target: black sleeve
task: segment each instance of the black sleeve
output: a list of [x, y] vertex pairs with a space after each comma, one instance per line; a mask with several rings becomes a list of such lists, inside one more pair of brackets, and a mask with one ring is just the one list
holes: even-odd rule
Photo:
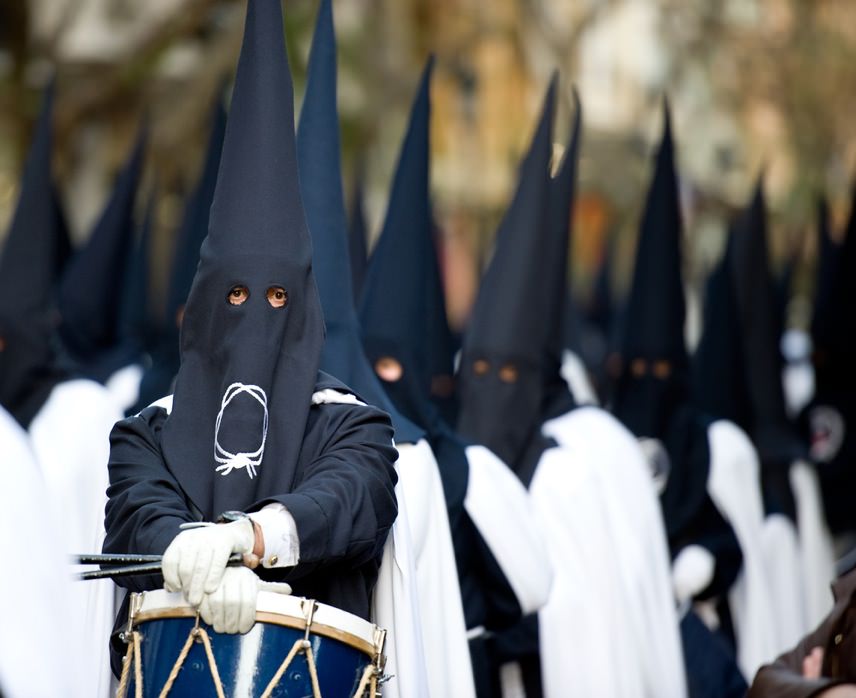
[[300, 471], [291, 493], [267, 498], [255, 504], [254, 509], [271, 502], [282, 503], [295, 520], [300, 544], [300, 562], [285, 578], [297, 579], [332, 564], [354, 569], [381, 555], [384, 543], [397, 514], [397, 504], [394, 491], [397, 478], [393, 465], [398, 456], [392, 442], [393, 430], [387, 414], [373, 407], [357, 405], [325, 404], [312, 409], [318, 411], [308, 438], [315, 446], [314, 456]]
[[[139, 415], [117, 422], [110, 435], [109, 482], [105, 524], [107, 533], [102, 550], [106, 553], [162, 554], [179, 531], [180, 524], [195, 520], [183, 491], [166, 467], [160, 452], [157, 427], [153, 427], [151, 422], [163, 421], [162, 416], [155, 411], [161, 408], [148, 408]], [[163, 586], [160, 574], [144, 577], [117, 578], [117, 583], [136, 592]]]

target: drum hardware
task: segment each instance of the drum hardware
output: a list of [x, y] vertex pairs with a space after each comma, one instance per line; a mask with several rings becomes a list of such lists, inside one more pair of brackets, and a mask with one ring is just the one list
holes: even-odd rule
[[[268, 698], [282, 690], [313, 698], [332, 695], [353, 698], [379, 698], [382, 685], [392, 678], [384, 674], [386, 632], [349, 614], [314, 600], [260, 591], [256, 622], [265, 627], [245, 636], [219, 634], [209, 629], [196, 610], [177, 593], [154, 591], [131, 595], [127, 626], [120, 635], [128, 643], [117, 698], [157, 695], [161, 698], [173, 695], [190, 696], [210, 692], [220, 698], [249, 695], [250, 685], [240, 678], [251, 674], [236, 674], [235, 657], [260, 657], [261, 637], [288, 639], [273, 656], [267, 653], [265, 676], [276, 669], [274, 676], [265, 684], [252, 679], [252, 695]], [[324, 682], [330, 682], [331, 666], [334, 675], [339, 667], [350, 680], [328, 693]], [[291, 645], [282, 663], [275, 657]], [[298, 654], [303, 654], [306, 664], [295, 665]], [[258, 671], [255, 659], [250, 659], [253, 674]], [[211, 685], [200, 673], [211, 673]], [[193, 687], [200, 678], [206, 685]], [[316, 650], [323, 659], [318, 665]], [[172, 625], [175, 621], [183, 622], [184, 626]], [[207, 661], [201, 658], [203, 648]]]

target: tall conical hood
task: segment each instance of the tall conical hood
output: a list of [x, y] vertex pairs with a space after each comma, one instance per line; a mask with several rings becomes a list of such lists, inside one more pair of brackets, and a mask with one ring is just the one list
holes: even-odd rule
[[745, 378], [745, 364], [738, 305], [732, 279], [730, 258], [733, 253], [733, 233], [729, 233], [729, 240], [723, 257], [708, 278], [705, 288], [702, 333], [693, 358], [693, 378], [692, 395], [693, 403], [703, 412], [717, 418], [727, 419], [748, 429], [751, 424], [751, 408]]
[[345, 383], [367, 401], [389, 412], [394, 420], [396, 442], [416, 442], [423, 432], [397, 412], [379, 383], [363, 350], [352, 290], [351, 273], [348, 255], [347, 226], [342, 187], [339, 124], [337, 106], [336, 49], [331, 0], [321, 0], [310, 56], [306, 91], [299, 122], [297, 141], [301, 183], [308, 225], [312, 235], [314, 256], [314, 268], [327, 329], [327, 335], [321, 357], [321, 368]]
[[[454, 360], [460, 344], [449, 325], [446, 307], [445, 287], [439, 257], [443, 252], [441, 234], [433, 220], [432, 215], [431, 238], [424, 240], [426, 250], [423, 262], [427, 276], [423, 291], [426, 308], [425, 312], [426, 328], [423, 340], [430, 380], [430, 397], [448, 425], [457, 422], [457, 397], [454, 376]], [[420, 226], [419, 232], [426, 232]], [[410, 341], [418, 341], [416, 337]], [[430, 210], [430, 198], [428, 205]]]
[[730, 241], [733, 245], [732, 272], [739, 313], [745, 361], [747, 386], [752, 410], [752, 427], [750, 432], [763, 460], [788, 462], [804, 454], [804, 448], [797, 441], [786, 414], [781, 372], [780, 338], [777, 332], [776, 302], [768, 258], [766, 213], [761, 180], [759, 179], [750, 205], [738, 218]]
[[493, 257], [481, 283], [464, 340], [459, 375], [460, 414], [458, 425], [461, 434], [487, 446], [513, 467], [518, 462], [533, 437], [539, 433], [544, 391], [543, 376], [549, 333], [540, 318], [548, 303], [549, 289], [541, 280], [542, 244], [539, 232], [545, 228], [549, 199], [549, 162], [551, 154], [551, 136], [555, 104], [556, 82], [554, 77], [548, 90], [538, 126], [521, 167], [516, 191], [497, 233]]
[[172, 391], [172, 386], [180, 365], [179, 338], [179, 322], [197, 269], [201, 245], [207, 234], [210, 208], [213, 199], [226, 123], [226, 115], [220, 90], [217, 94], [210, 118], [211, 125], [202, 170], [195, 188], [186, 200], [182, 220], [175, 239], [172, 266], [169, 278], [166, 300], [155, 343], [151, 350], [151, 364], [145, 372], [141, 381], [139, 401], [129, 412], [135, 413]]
[[688, 398], [688, 359], [684, 338], [685, 304], [682, 276], [682, 230], [678, 189], [668, 105], [664, 104], [663, 133], [641, 223], [632, 284], [625, 311], [620, 348], [621, 358], [621, 372], [615, 388], [613, 410], [617, 417], [639, 437], [662, 438], [675, 409]]
[[596, 272], [591, 290], [590, 297], [585, 309], [585, 319], [586, 323], [596, 328], [606, 338], [611, 338], [613, 334], [614, 317], [616, 313], [611, 281], [615, 255], [615, 237], [609, 237], [603, 245], [603, 250], [601, 262]]
[[815, 314], [812, 327], [815, 341], [815, 362], [819, 372], [825, 374], [819, 378], [837, 381], [847, 380], [849, 385], [856, 385], [856, 371], [853, 367], [853, 355], [856, 350], [856, 321], [849, 307], [849, 301], [856, 296], [856, 186], [854, 186], [851, 209], [843, 241], [840, 246], [835, 246], [830, 239], [821, 249], [820, 267], [818, 273], [825, 275], [823, 279], [819, 278], [815, 304]]
[[431, 57], [425, 66], [414, 102], [394, 177], [384, 224], [368, 268], [359, 312], [364, 347], [394, 404], [407, 417], [423, 428], [431, 430], [438, 414], [430, 399], [430, 371], [424, 339], [428, 328], [429, 299], [425, 287], [433, 278], [429, 272], [429, 264], [436, 263], [429, 196], [430, 120], [430, 84], [433, 62]]
[[833, 291], [842, 247], [832, 239], [830, 228], [828, 204], [825, 197], [820, 197], [817, 207], [817, 225], [815, 282], [813, 311], [811, 321], [811, 334], [815, 352], [823, 352], [828, 345], [837, 319]]
[[135, 230], [134, 205], [143, 166], [148, 127], [144, 121], [128, 159], [118, 177], [113, 191], [86, 244], [74, 255], [62, 277], [59, 302], [61, 318], [60, 333], [64, 345], [73, 360], [85, 374], [99, 380], [104, 380], [123, 363], [128, 363], [133, 357], [116, 357], [111, 354], [119, 340], [119, 327], [123, 281], [131, 254]]
[[293, 89], [285, 48], [281, 8], [279, 0], [249, 0], [243, 40], [209, 224], [209, 234], [202, 246], [199, 266], [186, 304], [181, 332], [181, 360], [171, 413], [163, 428], [162, 449], [172, 473], [207, 520], [228, 509], [249, 509], [264, 494], [292, 491], [324, 338], [323, 319], [311, 267], [312, 252], [301, 199], [294, 132]]
[[348, 236], [348, 244], [352, 281], [353, 297], [357, 303], [361, 297], [368, 265], [368, 231], [364, 203], [363, 178], [362, 168], [359, 168], [356, 180]]
[[41, 407], [60, 376], [56, 370], [50, 337], [55, 323], [54, 306], [58, 276], [68, 251], [68, 240], [51, 175], [52, 133], [52, 117], [55, 88], [52, 82], [46, 89], [32, 144], [25, 164], [19, 198], [0, 258], [0, 384], [0, 403], [26, 428]]
[[150, 269], [150, 252], [152, 241], [156, 195], [154, 186], [149, 195], [143, 220], [141, 224], [137, 241], [131, 252], [123, 284], [119, 322], [119, 338], [122, 343], [135, 347], [138, 353], [146, 352], [152, 349], [155, 338], [154, 323], [151, 316]]
[[563, 353], [575, 331], [576, 311], [569, 289], [568, 272], [568, 259], [571, 246], [570, 227], [573, 211], [577, 167], [579, 152], [581, 121], [581, 107], [578, 95], [575, 89], [573, 93], [574, 115], [569, 144], [555, 177], [550, 181], [550, 199], [542, 252], [543, 259], [542, 280], [548, 290], [547, 304], [541, 316], [543, 322], [548, 324], [547, 364], [545, 374], [546, 416], [558, 416], [575, 407], [575, 402], [561, 374]]
[[195, 188], [186, 201], [181, 224], [176, 239], [166, 303], [166, 324], [176, 329], [176, 353], [177, 351], [177, 315], [186, 302], [198, 264], [201, 245], [208, 233], [209, 217], [215, 190], [226, 126], [226, 113], [222, 100], [222, 91], [218, 91], [211, 112], [209, 133], [202, 170]]
[[69, 251], [68, 237], [51, 173], [53, 108], [55, 87], [52, 81], [45, 91], [40, 114], [35, 129], [34, 138], [24, 167], [19, 197], [0, 258], [0, 286], [3, 290], [0, 311], [4, 316], [12, 314], [22, 317], [43, 313], [54, 305], [57, 278]]

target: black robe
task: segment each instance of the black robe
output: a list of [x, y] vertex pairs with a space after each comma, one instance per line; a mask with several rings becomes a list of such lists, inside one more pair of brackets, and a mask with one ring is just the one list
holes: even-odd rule
[[[291, 492], [271, 492], [248, 508], [251, 512], [276, 501], [284, 505], [296, 522], [300, 547], [300, 562], [293, 568], [255, 570], [266, 580], [289, 582], [295, 595], [308, 597], [368, 619], [372, 592], [375, 584], [385, 541], [398, 512], [394, 489], [397, 479], [393, 464], [398, 456], [392, 444], [393, 431], [387, 414], [373, 406], [327, 403], [310, 408], [299, 459], [298, 476]], [[178, 532], [180, 524], [203, 519], [167, 466], [161, 452], [161, 430], [169, 414], [162, 406], [149, 406], [139, 414], [117, 423], [112, 431], [104, 553], [162, 554]], [[134, 592], [162, 587], [161, 575], [119, 578], [117, 583]], [[315, 390], [332, 389], [351, 394], [344, 385], [321, 373]], [[117, 627], [126, 621], [125, 603], [117, 619]]]

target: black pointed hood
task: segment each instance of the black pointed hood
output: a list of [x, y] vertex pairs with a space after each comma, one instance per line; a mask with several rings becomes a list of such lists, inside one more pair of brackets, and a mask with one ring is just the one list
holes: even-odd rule
[[825, 197], [820, 197], [817, 206], [817, 226], [814, 298], [811, 326], [812, 341], [815, 353], [822, 352], [830, 342], [830, 336], [834, 331], [836, 316], [834, 305], [833, 287], [840, 257], [841, 247], [831, 236], [828, 204]]
[[139, 399], [130, 412], [135, 413], [172, 391], [172, 385], [180, 365], [179, 338], [179, 321], [198, 265], [200, 248], [208, 229], [209, 214], [216, 184], [222, 146], [226, 123], [226, 115], [219, 89], [211, 112], [210, 127], [203, 166], [197, 184], [186, 201], [182, 219], [175, 238], [172, 264], [163, 313], [151, 351], [151, 364], [145, 372], [141, 381]]
[[359, 167], [356, 179], [348, 235], [348, 248], [352, 280], [353, 299], [358, 303], [361, 296], [368, 265], [368, 230], [366, 216], [364, 208], [364, 195], [363, 168]]
[[321, 0], [309, 61], [306, 90], [298, 127], [297, 144], [301, 184], [308, 225], [312, 235], [314, 258], [314, 269], [328, 333], [321, 356], [321, 369], [345, 383], [363, 399], [390, 413], [395, 429], [395, 440], [400, 443], [416, 443], [423, 432], [397, 412], [381, 386], [363, 350], [354, 299], [348, 252], [348, 235], [341, 176], [341, 156], [337, 102], [336, 46], [331, 0]]
[[195, 188], [186, 201], [182, 219], [175, 242], [175, 246], [166, 302], [166, 321], [168, 325], [175, 328], [177, 339], [178, 315], [186, 301], [198, 266], [200, 247], [208, 233], [209, 217], [214, 195], [226, 127], [226, 113], [222, 99], [222, 90], [218, 90], [211, 110], [209, 134], [201, 173]]
[[60, 270], [69, 250], [68, 239], [51, 174], [53, 104], [55, 89], [52, 82], [45, 92], [31, 147], [24, 168], [18, 201], [0, 258], [0, 359], [0, 403], [26, 428], [62, 376], [56, 368], [50, 337], [56, 320], [55, 309], [56, 288]]
[[411, 110], [409, 123], [400, 152], [383, 227], [367, 271], [359, 312], [363, 342], [367, 355], [396, 407], [409, 419], [432, 433], [440, 414], [430, 400], [430, 368], [425, 340], [429, 319], [428, 295], [425, 286], [431, 282], [430, 263], [436, 260], [433, 244], [433, 226], [429, 200], [430, 116], [430, 82], [434, 60], [430, 58], [425, 67]]
[[[324, 340], [323, 319], [311, 267], [312, 252], [301, 199], [294, 132], [293, 87], [286, 55], [280, 2], [271, 0], [249, 0], [243, 39], [209, 224], [209, 233], [201, 248], [199, 266], [186, 304], [181, 332], [181, 359], [172, 410], [163, 428], [162, 450], [170, 470], [207, 520], [228, 509], [248, 510], [264, 496], [292, 490]], [[279, 287], [287, 293], [287, 302], [279, 308], [270, 303]]]
[[849, 390], [856, 385], [856, 371], [853, 367], [853, 356], [856, 351], [856, 319], [850, 309], [850, 299], [856, 297], [856, 187], [854, 185], [850, 215], [842, 242], [837, 246], [831, 239], [828, 230], [823, 233], [820, 242], [812, 332], [814, 344], [814, 360], [817, 376], [817, 393], [833, 395], [846, 384]]
[[637, 437], [662, 438], [675, 409], [688, 400], [688, 358], [684, 338], [685, 304], [682, 274], [682, 229], [678, 187], [668, 105], [664, 105], [663, 133], [641, 223], [631, 289], [627, 302], [620, 344], [621, 370], [614, 392], [613, 412]]
[[128, 261], [131, 257], [135, 229], [134, 214], [135, 199], [143, 167], [148, 128], [144, 121], [125, 165], [117, 178], [114, 189], [87, 242], [71, 259], [62, 277], [59, 301], [61, 319], [60, 336], [71, 359], [83, 374], [103, 382], [116, 370], [138, 358], [123, 351], [115, 352], [119, 343], [122, 288]]
[[543, 379], [546, 349], [550, 337], [540, 317], [549, 302], [547, 285], [540, 282], [542, 255], [541, 233], [546, 225], [549, 200], [549, 162], [551, 154], [551, 136], [555, 105], [556, 83], [554, 78], [548, 90], [538, 125], [521, 167], [516, 191], [497, 232], [494, 254], [481, 283], [468, 327], [465, 332], [459, 374], [460, 413], [458, 427], [461, 434], [488, 447], [512, 467], [516, 467], [531, 442], [539, 435], [544, 394]]
[[[442, 270], [439, 261], [444, 250], [440, 231], [434, 222], [432, 215], [431, 238], [426, 241], [426, 253], [423, 261], [427, 278], [424, 287], [426, 330], [423, 339], [430, 380], [430, 398], [440, 412], [443, 419], [450, 425], [456, 423], [458, 409], [454, 365], [455, 356], [460, 347], [459, 340], [451, 330], [447, 317], [445, 287]], [[430, 199], [428, 205], [430, 211]]]
[[150, 288], [149, 278], [150, 274], [150, 253], [153, 232], [156, 192], [154, 186], [149, 195], [136, 243], [132, 249], [127, 265], [122, 292], [119, 320], [119, 334], [120, 342], [131, 348], [139, 355], [152, 349], [155, 336], [155, 328], [151, 317]]
[[550, 198], [543, 250], [542, 280], [548, 289], [547, 305], [541, 317], [549, 325], [545, 377], [545, 418], [559, 416], [574, 408], [576, 403], [561, 373], [564, 349], [569, 348], [568, 341], [575, 332], [576, 310], [569, 291], [568, 262], [571, 245], [571, 222], [573, 214], [577, 167], [580, 147], [581, 107], [578, 94], [573, 90], [574, 114], [569, 144], [555, 176], [550, 183]]
[[761, 178], [759, 178], [751, 203], [736, 220], [730, 242], [733, 246], [731, 270], [739, 312], [745, 362], [746, 380], [752, 413], [752, 425], [748, 430], [759, 451], [762, 461], [789, 463], [796, 458], [805, 456], [805, 447], [798, 441], [794, 430], [787, 417], [781, 375], [782, 368], [774, 286], [769, 267], [767, 239], [767, 219]]
[[701, 336], [693, 357], [693, 373], [692, 395], [693, 403], [703, 412], [717, 418], [726, 419], [745, 427], [751, 423], [751, 409], [744, 373], [745, 361], [737, 300], [732, 279], [730, 258], [733, 254], [730, 231], [724, 255], [706, 281]]

